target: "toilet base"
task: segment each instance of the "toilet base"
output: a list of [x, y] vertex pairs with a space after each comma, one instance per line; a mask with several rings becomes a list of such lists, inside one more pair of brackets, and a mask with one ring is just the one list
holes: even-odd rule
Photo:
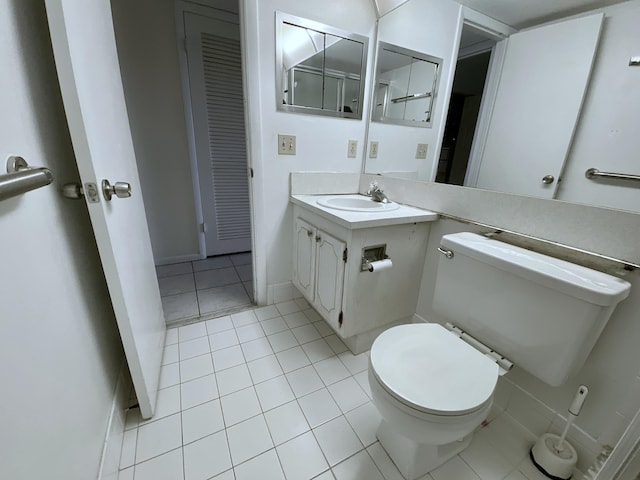
[[381, 444], [405, 479], [410, 480], [415, 480], [443, 464], [466, 448], [471, 441], [473, 434], [469, 434], [461, 440], [442, 445], [420, 444], [402, 435], [392, 428], [388, 421], [383, 419], [378, 427], [376, 435]]

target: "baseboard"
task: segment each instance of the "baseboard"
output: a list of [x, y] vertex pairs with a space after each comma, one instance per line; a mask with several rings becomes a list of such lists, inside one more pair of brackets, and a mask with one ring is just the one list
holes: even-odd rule
[[299, 290], [289, 281], [289, 282], [267, 285], [267, 304], [269, 305], [292, 300], [303, 297]]
[[384, 331], [398, 325], [405, 325], [412, 322], [412, 317], [405, 317], [368, 331], [345, 338], [340, 337], [341, 339], [355, 356], [371, 349], [374, 340]]
[[154, 261], [155, 265], [158, 266], [187, 262], [192, 261], [197, 261], [206, 258], [199, 254], [191, 254], [187, 255], [173, 256], [169, 257], [155, 258]]
[[118, 478], [120, 459], [122, 447], [122, 442], [125, 426], [125, 410], [128, 400], [130, 391], [132, 386], [128, 369], [127, 363], [123, 360], [113, 397], [103, 448], [102, 455], [97, 480], [117, 480]]
[[416, 313], [414, 313], [412, 317], [411, 323], [429, 323], [428, 320], [421, 316]]

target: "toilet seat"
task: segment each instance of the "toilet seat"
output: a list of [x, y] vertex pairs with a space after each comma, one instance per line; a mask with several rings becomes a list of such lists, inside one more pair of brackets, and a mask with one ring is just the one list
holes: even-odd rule
[[496, 363], [439, 325], [430, 323], [397, 326], [387, 330], [377, 337], [371, 349], [370, 364], [374, 377], [383, 388], [396, 399], [409, 407], [432, 415], [449, 416], [465, 415], [481, 409], [491, 400], [498, 378], [499, 368]]

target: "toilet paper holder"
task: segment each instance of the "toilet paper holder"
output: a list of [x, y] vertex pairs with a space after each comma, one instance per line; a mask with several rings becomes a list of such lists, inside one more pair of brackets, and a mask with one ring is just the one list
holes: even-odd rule
[[361, 266], [361, 271], [366, 272], [370, 271], [369, 264], [373, 262], [382, 260], [390, 258], [386, 254], [386, 244], [379, 245], [371, 246], [364, 247], [362, 251]]

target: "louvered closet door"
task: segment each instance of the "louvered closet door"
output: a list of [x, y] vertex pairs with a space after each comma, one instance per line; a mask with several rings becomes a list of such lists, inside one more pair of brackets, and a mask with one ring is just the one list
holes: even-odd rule
[[247, 251], [251, 249], [250, 208], [246, 149], [239, 26], [235, 14], [235, 23], [217, 20], [185, 12], [185, 23], [189, 81], [200, 189], [205, 228], [207, 256]]

